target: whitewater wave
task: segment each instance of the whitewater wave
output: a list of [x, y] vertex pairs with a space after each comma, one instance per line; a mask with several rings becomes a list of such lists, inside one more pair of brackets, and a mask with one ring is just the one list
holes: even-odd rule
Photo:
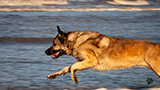
[[106, 3], [117, 5], [150, 5], [150, 3], [145, 0], [131, 0], [133, 1], [129, 0], [115, 0], [111, 1], [106, 1]]
[[53, 4], [57, 4], [64, 5], [68, 4], [68, 2], [63, 0], [0, 0], [0, 6], [18, 6], [31, 5], [43, 5], [48, 4], [46, 5]]
[[160, 0], [0, 0], [0, 6], [22, 6], [29, 5], [33, 6], [38, 5], [54, 5], [52, 4], [65, 5], [69, 4], [73, 3], [71, 4], [75, 3], [74, 4], [83, 2], [84, 3], [89, 2], [93, 4], [94, 3], [106, 3], [116, 5], [160, 5]]

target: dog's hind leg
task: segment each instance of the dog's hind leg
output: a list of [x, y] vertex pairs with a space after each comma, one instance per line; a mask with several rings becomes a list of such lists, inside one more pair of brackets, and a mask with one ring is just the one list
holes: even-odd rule
[[160, 79], [160, 58], [158, 62], [158, 60], [155, 60], [155, 62], [150, 63], [150, 66], [151, 68]]
[[[160, 78], [160, 66], [157, 66], [149, 65], [149, 68], [153, 71], [154, 71], [156, 75]], [[160, 64], [159, 63], [159, 65], [160, 65]]]
[[80, 62], [77, 62], [71, 66], [70, 73], [71, 71], [71, 78], [77, 85], [79, 80], [76, 76], [75, 73], [77, 71], [85, 70], [91, 67], [95, 67], [93, 66], [97, 65], [97, 58], [94, 52], [90, 50], [86, 50], [85, 53], [86, 55], [84, 56], [86, 56], [84, 60]]
[[156, 49], [158, 48], [151, 50], [147, 52], [145, 59], [145, 60], [148, 65], [150, 69], [151, 67], [151, 71], [152, 69], [159, 78], [160, 78], [160, 48]]
[[64, 75], [69, 72], [70, 72], [70, 67], [72, 66], [69, 66], [64, 68], [60, 71], [49, 75], [48, 76], [47, 78], [52, 79], [54, 79], [63, 74]]

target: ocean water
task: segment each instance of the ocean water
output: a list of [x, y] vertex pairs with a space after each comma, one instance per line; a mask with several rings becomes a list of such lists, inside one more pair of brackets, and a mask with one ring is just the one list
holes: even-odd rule
[[[97, 71], [90, 69], [75, 73], [80, 80], [78, 86], [73, 82], [70, 77], [70, 73], [68, 73], [64, 76], [60, 76], [54, 80], [47, 79], [47, 76], [52, 73], [56, 72], [67, 66], [74, 64], [77, 60], [70, 56], [63, 56], [53, 61], [51, 56], [46, 56], [44, 52], [47, 48], [51, 46], [53, 38], [57, 35], [56, 25], [59, 25], [64, 32], [75, 31], [77, 30], [82, 31], [90, 30], [91, 31], [96, 31], [104, 35], [116, 37], [122, 39], [145, 40], [155, 42], [160, 44], [160, 11], [159, 0], [152, 0], [148, 1], [142, 0], [141, 5], [135, 5], [135, 2], [132, 1], [133, 5], [126, 5], [127, 0], [125, 0], [126, 2], [121, 3], [116, 0], [108, 3], [104, 0], [70, 0], [62, 1], [66, 4], [60, 4], [48, 3], [51, 1], [48, 0], [47, 4], [41, 1], [36, 0], [39, 4], [28, 2], [22, 4], [19, 2], [23, 0], [14, 0], [19, 3], [14, 3], [9, 0], [0, 0], [0, 2], [7, 1], [0, 6], [0, 90], [93, 90], [91, 89], [100, 90], [156, 90], [160, 89], [160, 79], [154, 72], [149, 69], [141, 67], [135, 67], [127, 69], [114, 70], [108, 71]], [[154, 81], [150, 84], [147, 83], [148, 78]], [[61, 1], [57, 1], [58, 3]]]

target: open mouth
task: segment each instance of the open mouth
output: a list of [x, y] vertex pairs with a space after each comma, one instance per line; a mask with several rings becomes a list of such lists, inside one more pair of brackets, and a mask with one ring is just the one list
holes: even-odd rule
[[55, 59], [57, 59], [59, 56], [59, 52], [55, 52], [57, 53], [52, 54], [52, 58]]
[[61, 56], [66, 54], [64, 50], [54, 50], [52, 51], [48, 49], [45, 51], [46, 55], [52, 55], [52, 59], [54, 60]]

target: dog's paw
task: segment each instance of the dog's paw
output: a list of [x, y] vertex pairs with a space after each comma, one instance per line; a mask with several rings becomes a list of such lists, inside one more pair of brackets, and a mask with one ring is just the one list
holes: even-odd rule
[[47, 78], [50, 79], [54, 79], [58, 77], [60, 75], [58, 74], [50, 74], [50, 76], [49, 74]]
[[75, 84], [78, 84], [79, 79], [76, 77], [75, 76], [73, 80]]

